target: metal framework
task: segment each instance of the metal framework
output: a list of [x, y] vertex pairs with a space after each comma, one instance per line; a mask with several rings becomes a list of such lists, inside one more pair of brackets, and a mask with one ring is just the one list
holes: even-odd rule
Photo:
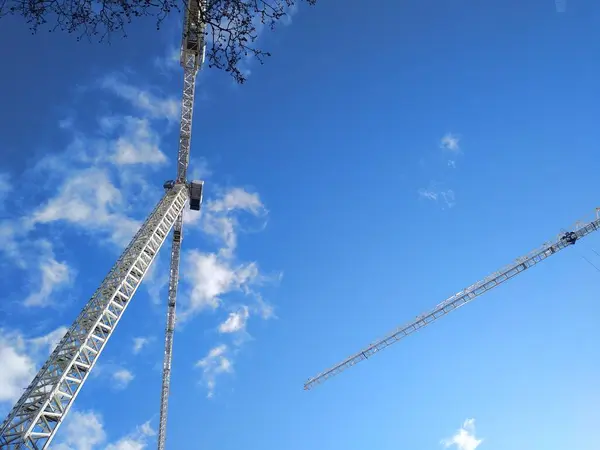
[[178, 184], [169, 189], [146, 220], [91, 298], [11, 411], [0, 427], [0, 448], [8, 450], [25, 449], [37, 450], [47, 448], [74, 401], [146, 273], [188, 200], [188, 187], [184, 184]]
[[308, 390], [360, 362], [367, 359], [409, 335], [482, 295], [492, 289], [560, 251], [600, 228], [600, 219], [597, 208], [595, 220], [579, 227], [573, 231], [566, 232], [553, 241], [547, 243], [494, 273], [459, 292], [444, 301], [428, 312], [419, 316], [414, 320], [398, 328], [391, 333], [360, 351], [305, 382], [304, 389]]
[[[204, 38], [204, 25], [202, 20], [202, 9], [206, 6], [204, 0], [189, 0], [184, 20], [180, 63], [184, 70], [184, 79], [181, 108], [180, 133], [177, 166], [177, 174], [176, 183], [186, 183], [187, 177], [191, 140], [196, 75], [204, 60], [205, 45]], [[170, 385], [174, 331], [176, 318], [176, 301], [178, 285], [181, 245], [183, 234], [183, 211], [175, 223], [173, 235], [170, 266], [167, 314], [167, 321], [165, 331], [165, 344], [161, 392], [159, 424], [157, 444], [158, 450], [164, 450], [165, 446]], [[192, 209], [196, 206], [192, 199]]]

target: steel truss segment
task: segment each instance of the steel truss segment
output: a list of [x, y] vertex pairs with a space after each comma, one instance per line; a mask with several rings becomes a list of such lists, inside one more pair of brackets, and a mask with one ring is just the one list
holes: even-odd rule
[[545, 244], [539, 248], [516, 260], [512, 263], [450, 297], [425, 314], [419, 316], [414, 320], [398, 328], [388, 335], [329, 369], [308, 380], [303, 389], [308, 390], [345, 370], [385, 349], [389, 346], [471, 301], [499, 285], [541, 262], [550, 256], [573, 244], [578, 240], [586, 236], [600, 228], [600, 218], [597, 219], [578, 228], [574, 231], [565, 233], [553, 241]]
[[192, 124], [195, 89], [195, 83], [197, 70], [194, 66], [194, 56], [190, 54], [187, 58], [188, 65], [184, 65], [184, 82], [181, 109], [180, 135], [178, 155], [177, 172], [177, 182], [184, 183], [187, 179], [187, 171], [189, 162], [190, 144], [191, 140]]
[[181, 244], [183, 236], [183, 213], [179, 215], [174, 227], [174, 236], [172, 246], [169, 279], [167, 322], [165, 332], [165, 344], [161, 393], [160, 413], [158, 437], [158, 450], [164, 450], [166, 441], [166, 432], [168, 409], [168, 400], [170, 388], [170, 384], [173, 342], [176, 317], [176, 303], [179, 275]]
[[188, 190], [185, 185], [176, 184], [163, 197], [135, 235], [130, 243], [59, 343], [2, 424], [0, 431], [0, 448], [4, 450], [28, 449], [33, 450], [47, 449], [110, 337], [172, 227], [183, 210], [188, 199]]

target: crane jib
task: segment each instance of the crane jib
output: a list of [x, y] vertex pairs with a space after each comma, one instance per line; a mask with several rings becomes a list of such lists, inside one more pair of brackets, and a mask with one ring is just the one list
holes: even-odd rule
[[574, 244], [579, 240], [600, 228], [600, 219], [597, 208], [597, 219], [590, 222], [572, 231], [568, 231], [562, 234], [556, 239], [531, 252], [474, 284], [455, 294], [435, 307], [430, 311], [418, 317], [414, 320], [398, 328], [391, 333], [341, 362], [305, 382], [304, 389], [308, 390], [361, 361], [369, 358], [376, 353], [449, 313], [522, 272], [535, 265], [561, 250]]

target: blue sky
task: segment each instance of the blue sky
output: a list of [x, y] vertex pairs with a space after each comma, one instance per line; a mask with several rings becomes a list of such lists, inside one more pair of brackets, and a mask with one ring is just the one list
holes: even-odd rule
[[[376, 357], [305, 393], [302, 382], [435, 304], [572, 226], [577, 219], [591, 219], [597, 205], [597, 143], [600, 4], [591, 0], [567, 0], [566, 12], [558, 12], [552, 0], [466, 2], [382, 1], [365, 16], [365, 2], [352, 1], [300, 7], [288, 25], [260, 36], [260, 44], [274, 54], [264, 65], [248, 62], [249, 82], [237, 87], [225, 74], [205, 69], [198, 76], [190, 171], [207, 183], [203, 213], [187, 213], [167, 444], [173, 448], [256, 449], [323, 449], [596, 450], [599, 358], [597, 285], [600, 279], [600, 236], [590, 237]], [[47, 356], [52, 344], [90, 297], [138, 225], [160, 197], [164, 180], [174, 178], [182, 71], [172, 57], [179, 40], [178, 19], [174, 16], [158, 34], [149, 20], [130, 27], [128, 40], [115, 40], [111, 46], [77, 41], [71, 36], [44, 32], [32, 37], [20, 21], [4, 17], [0, 31], [1, 72], [0, 279], [0, 413], [4, 416]], [[126, 313], [54, 443], [57, 450], [138, 449], [155, 447], [164, 330], [168, 250], [163, 252]]]

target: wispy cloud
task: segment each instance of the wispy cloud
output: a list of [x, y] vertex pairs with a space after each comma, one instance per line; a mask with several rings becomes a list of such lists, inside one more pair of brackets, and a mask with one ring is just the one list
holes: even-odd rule
[[42, 240], [39, 246], [43, 248], [43, 253], [40, 257], [38, 262], [39, 272], [41, 275], [41, 279], [38, 284], [38, 288], [27, 296], [24, 301], [24, 305], [30, 307], [34, 306], [38, 307], [43, 306], [48, 306], [51, 302], [53, 293], [58, 290], [70, 285], [73, 280], [74, 274], [74, 270], [64, 261], [60, 262], [56, 260], [53, 252], [51, 242]]
[[27, 338], [19, 331], [11, 331], [4, 329], [0, 329], [0, 402], [15, 402], [20, 396], [36, 374], [38, 368], [51, 352], [66, 331], [66, 327], [60, 327], [47, 334], [33, 338]]
[[154, 65], [158, 68], [162, 70], [168, 71], [175, 70], [181, 70], [180, 61], [180, 48], [174, 45], [167, 48], [163, 56], [159, 56], [154, 59]]
[[109, 90], [128, 101], [142, 112], [148, 114], [151, 118], [166, 119], [174, 122], [179, 119], [179, 114], [180, 102], [174, 97], [165, 97], [155, 95], [148, 91], [127, 83], [122, 78], [113, 75], [105, 78], [101, 83], [102, 87]]
[[449, 189], [445, 190], [440, 190], [433, 187], [428, 188], [423, 188], [419, 189], [418, 194], [420, 198], [431, 201], [436, 202], [441, 202], [444, 207], [451, 208], [456, 204], [455, 194], [453, 190]]
[[421, 188], [418, 192], [419, 196], [422, 198], [435, 201], [438, 199], [438, 193], [427, 189]]
[[143, 348], [147, 346], [150, 342], [151, 339], [147, 337], [135, 337], [133, 339], [132, 352], [135, 354], [139, 354]]
[[233, 333], [245, 330], [247, 320], [249, 316], [249, 311], [247, 306], [243, 306], [240, 310], [230, 313], [228, 317], [224, 322], [219, 325], [219, 333]]
[[184, 274], [186, 281], [192, 286], [188, 296], [187, 308], [181, 313], [181, 318], [185, 318], [191, 314], [208, 309], [217, 309], [221, 304], [221, 296], [234, 291], [240, 291], [249, 289], [253, 282], [257, 281], [259, 277], [258, 266], [254, 263], [245, 263], [234, 266], [227, 260], [220, 257], [215, 253], [203, 253], [196, 250], [192, 250], [186, 254]]
[[152, 129], [148, 120], [144, 119], [127, 116], [121, 119], [121, 123], [123, 131], [113, 144], [114, 151], [112, 159], [117, 165], [137, 165], [141, 164], [160, 165], [167, 162], [167, 156], [159, 149], [160, 138], [157, 132]]
[[125, 389], [134, 378], [134, 376], [132, 372], [124, 368], [120, 368], [112, 373], [112, 377], [114, 382], [114, 386], [118, 389]]
[[116, 442], [108, 445], [105, 450], [142, 450], [147, 447], [149, 439], [157, 434], [155, 431], [150, 425], [149, 421], [137, 427], [135, 431], [120, 439]]
[[20, 225], [15, 221], [6, 220], [1, 222], [0, 223], [0, 252], [4, 253], [11, 261], [21, 268], [26, 268], [26, 259], [21, 251], [22, 241], [19, 237], [22, 233]]
[[139, 426], [132, 432], [114, 442], [106, 444], [107, 434], [104, 428], [104, 422], [102, 417], [99, 413], [92, 410], [85, 411], [73, 410], [67, 417], [64, 424], [61, 428], [61, 432], [59, 438], [61, 441], [52, 447], [56, 450], [93, 450], [101, 447], [107, 450], [142, 450], [146, 448], [150, 438], [156, 434], [148, 421]]
[[201, 368], [203, 373], [203, 381], [208, 389], [207, 397], [211, 399], [214, 395], [216, 385], [216, 381], [219, 376], [225, 373], [233, 373], [233, 363], [229, 353], [228, 345], [221, 344], [211, 349], [205, 357], [201, 359], [196, 363], [196, 367]]
[[93, 411], [80, 411], [74, 410], [68, 415], [64, 425], [61, 428], [61, 432], [62, 442], [52, 447], [56, 450], [92, 450], [105, 441], [106, 437], [101, 416], [97, 413]]
[[114, 243], [121, 247], [127, 243], [142, 223], [129, 217], [125, 213], [127, 205], [120, 190], [112, 182], [106, 169], [90, 168], [77, 172], [61, 186], [57, 195], [46, 202], [39, 211], [34, 213], [29, 222], [32, 226], [38, 224], [45, 224], [62, 221], [81, 228], [87, 233], [103, 233]]
[[26, 271], [30, 275], [24, 284], [29, 288], [29, 294], [25, 296], [24, 305], [28, 307], [45, 307], [51, 305], [55, 293], [71, 285], [76, 275], [75, 270], [65, 261], [59, 261], [54, 254], [52, 243], [45, 239], [32, 239], [27, 237], [30, 226], [27, 220], [8, 220], [0, 222], [0, 253], [4, 254], [11, 263], [18, 268]]
[[[218, 327], [219, 334], [232, 336], [234, 350], [238, 351], [243, 342], [250, 336], [247, 330], [248, 321], [253, 316], [268, 319], [275, 317], [272, 306], [263, 299], [257, 289], [265, 283], [277, 281], [281, 276], [268, 276], [261, 274], [257, 262], [238, 262], [236, 252], [239, 232], [246, 231], [241, 225], [241, 219], [258, 219], [263, 228], [268, 212], [258, 194], [239, 187], [234, 187], [220, 191], [215, 198], [207, 200], [200, 215], [188, 221], [188, 225], [213, 238], [217, 246], [217, 250], [213, 252], [188, 251], [184, 256], [183, 279], [188, 287], [178, 318], [181, 322], [204, 310], [216, 310], [225, 304], [225, 298], [234, 293], [243, 294], [243, 303], [237, 302], [236, 310], [230, 313]], [[222, 344], [213, 348], [197, 365], [203, 369], [203, 382], [207, 386], [209, 398], [214, 394], [217, 377], [223, 373], [233, 372], [232, 352], [227, 345]]]
[[441, 443], [445, 448], [454, 448], [457, 450], [476, 450], [484, 440], [480, 439], [477, 439], [475, 435], [475, 419], [466, 419], [461, 428], [457, 430], [453, 436], [442, 440]]
[[39, 354], [38, 351], [43, 356], [51, 354], [60, 341], [64, 336], [68, 330], [67, 326], [62, 326], [47, 334], [39, 337], [30, 339], [29, 341], [32, 346], [32, 349], [35, 354]]
[[255, 293], [252, 287], [265, 281], [269, 278], [261, 275], [256, 262], [240, 263], [235, 262], [235, 252], [237, 245], [237, 239], [240, 228], [237, 214], [244, 212], [253, 217], [265, 217], [267, 212], [258, 195], [237, 187], [225, 191], [221, 195], [205, 203], [199, 223], [201, 230], [206, 234], [213, 237], [219, 245], [219, 249], [215, 252], [201, 252], [197, 250], [192, 250], [186, 253], [184, 257], [186, 261], [183, 272], [184, 279], [191, 288], [188, 292], [186, 307], [179, 316], [184, 319], [193, 314], [208, 309], [217, 309], [221, 304], [223, 295], [236, 291], [251, 294]]
[[204, 207], [203, 218], [201, 222], [203, 232], [214, 237], [224, 244], [219, 251], [220, 256], [227, 258], [232, 258], [237, 245], [237, 236], [240, 229], [239, 213], [248, 213], [252, 216], [260, 218], [264, 218], [268, 213], [258, 194], [249, 192], [237, 186], [226, 191], [214, 200], [209, 200]]
[[440, 142], [440, 147], [443, 149], [455, 152], [458, 152], [460, 149], [459, 143], [460, 141], [460, 137], [456, 135], [450, 134], [452, 133], [448, 133], [444, 136], [443, 136]]
[[22, 391], [34, 377], [36, 373], [35, 363], [25, 350], [25, 342], [22, 336], [13, 334], [5, 334], [3, 331], [0, 335], [0, 402], [14, 402], [19, 398], [23, 391]]

